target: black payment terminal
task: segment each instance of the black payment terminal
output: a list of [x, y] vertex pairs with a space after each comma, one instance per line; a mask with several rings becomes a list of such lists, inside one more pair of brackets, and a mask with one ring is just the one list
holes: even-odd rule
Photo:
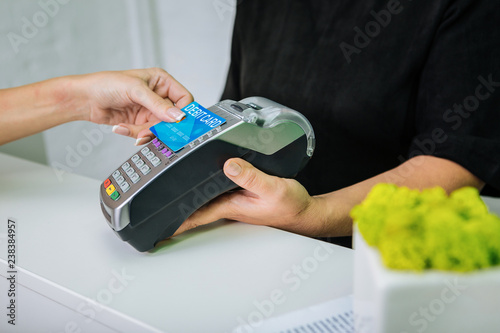
[[194, 102], [183, 109], [187, 116], [179, 123], [160, 123], [151, 128], [156, 138], [119, 166], [100, 186], [100, 200], [102, 211], [110, 226], [119, 237], [141, 252], [153, 249], [158, 242], [173, 235], [182, 223], [198, 208], [223, 193], [238, 187], [223, 174], [222, 167], [228, 158], [239, 157], [249, 162], [262, 171], [275, 176], [290, 178], [295, 176], [307, 163], [312, 156], [315, 146], [315, 136], [309, 121], [300, 113], [263, 97], [250, 97], [237, 102], [229, 100], [222, 101], [207, 109]]

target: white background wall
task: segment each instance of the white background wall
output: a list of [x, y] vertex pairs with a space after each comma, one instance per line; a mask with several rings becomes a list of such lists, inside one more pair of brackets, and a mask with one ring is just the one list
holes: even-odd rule
[[[2, 0], [0, 4], [0, 89], [21, 85], [57, 76], [86, 73], [104, 70], [117, 70], [158, 66], [167, 70], [189, 89], [199, 103], [208, 107], [220, 100], [229, 62], [230, 42], [235, 11], [235, 0]], [[119, 164], [137, 150], [132, 139], [120, 137], [111, 133], [110, 128], [83, 122], [76, 122], [57, 127], [35, 136], [2, 146], [0, 151], [9, 153], [58, 167], [63, 171], [54, 173], [54, 177], [64, 177], [65, 172], [74, 172], [102, 180]], [[25, 39], [16, 49], [8, 38], [13, 33]]]

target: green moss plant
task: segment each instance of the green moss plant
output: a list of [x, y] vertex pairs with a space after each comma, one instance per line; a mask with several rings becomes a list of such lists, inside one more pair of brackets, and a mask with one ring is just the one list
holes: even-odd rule
[[490, 213], [475, 188], [467, 187], [457, 190], [449, 195], [440, 187], [419, 191], [388, 184], [377, 184], [362, 203], [353, 208], [351, 214], [361, 234], [369, 245], [377, 248], [380, 252], [384, 265], [390, 269], [420, 271], [431, 269], [447, 271], [468, 272], [500, 265], [500, 217]]

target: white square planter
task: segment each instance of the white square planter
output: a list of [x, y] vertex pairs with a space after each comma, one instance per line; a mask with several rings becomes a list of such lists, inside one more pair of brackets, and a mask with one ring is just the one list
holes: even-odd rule
[[496, 268], [467, 274], [432, 271], [417, 273], [389, 270], [383, 265], [378, 251], [367, 244], [356, 229], [354, 235], [355, 261], [354, 270], [354, 307], [356, 332], [371, 333], [411, 333], [415, 332], [460, 333], [496, 333], [500, 332], [500, 269]]

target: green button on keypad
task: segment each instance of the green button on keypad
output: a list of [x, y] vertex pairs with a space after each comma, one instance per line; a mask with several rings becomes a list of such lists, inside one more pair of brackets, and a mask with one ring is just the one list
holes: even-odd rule
[[119, 195], [118, 191], [114, 191], [110, 196], [112, 200], [116, 201], [117, 200], [120, 198], [120, 193]]

